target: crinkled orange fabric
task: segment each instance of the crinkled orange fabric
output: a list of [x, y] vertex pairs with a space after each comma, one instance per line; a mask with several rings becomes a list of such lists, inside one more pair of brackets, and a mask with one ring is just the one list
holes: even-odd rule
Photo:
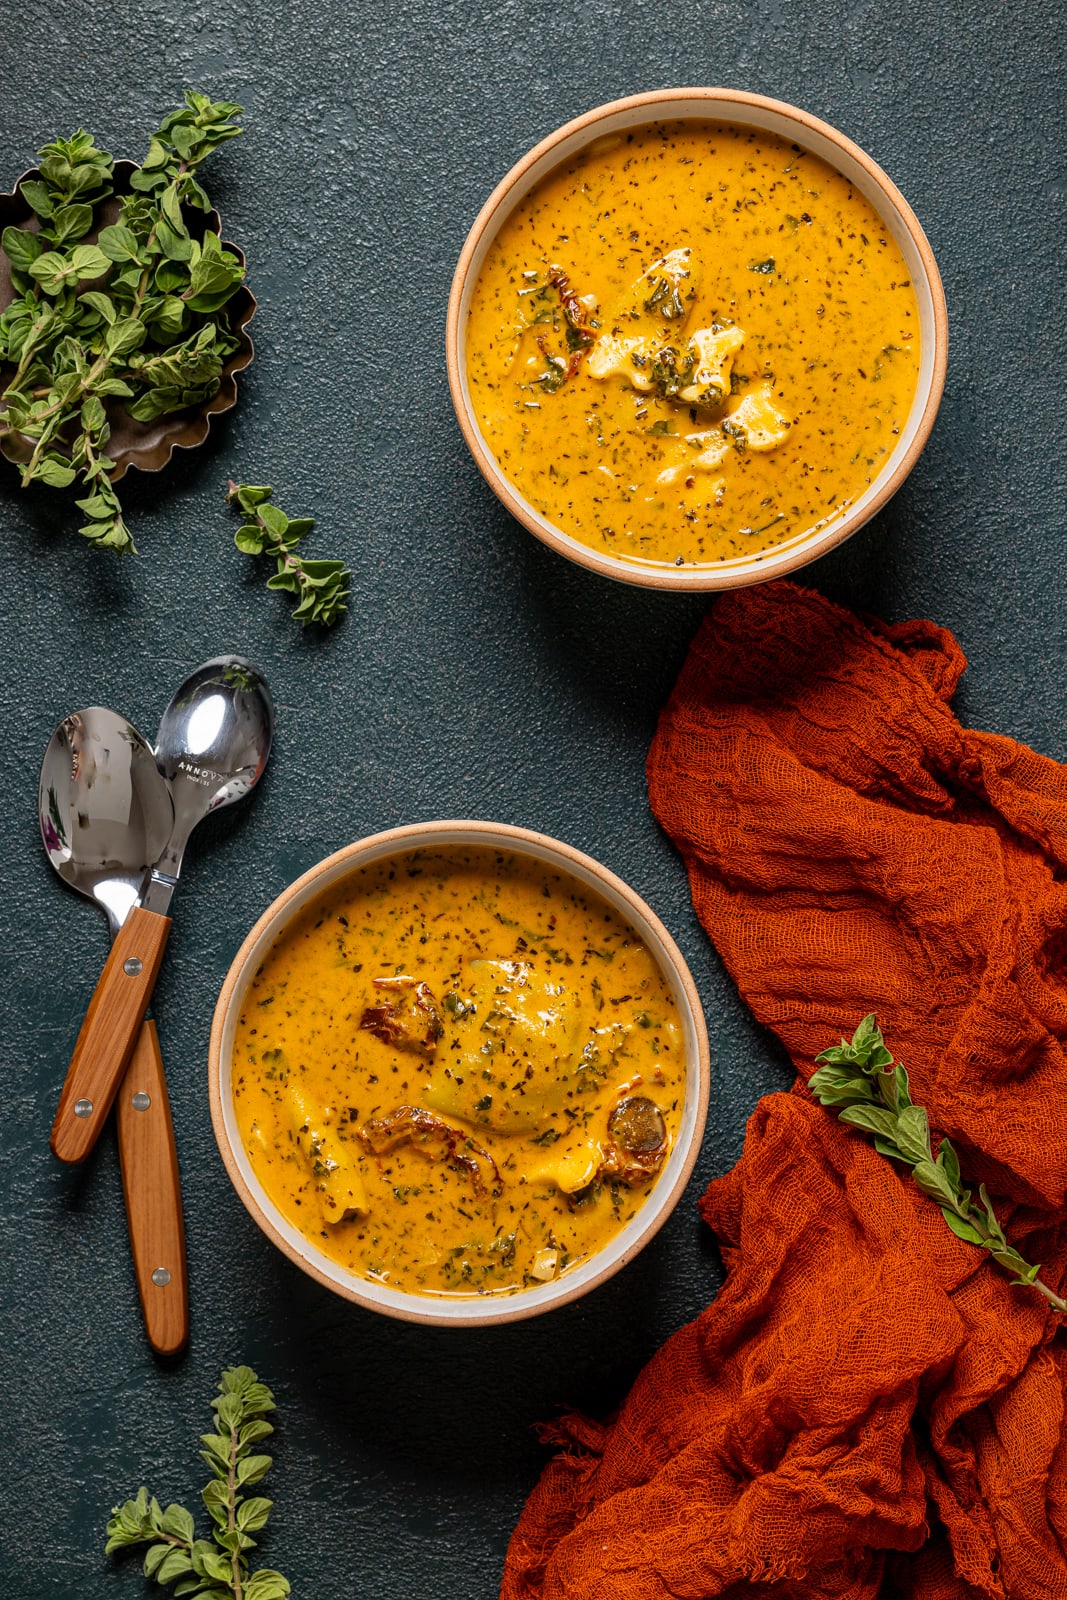
[[728, 1277], [713, 1303], [654, 1357], [611, 1422], [566, 1417], [551, 1432], [562, 1450], [547, 1467], [510, 1542], [502, 1593], [506, 1600], [684, 1600], [771, 1595], [777, 1600], [1059, 1600], [1067, 1595], [1067, 1360], [1057, 1318], [1035, 1292], [1015, 1289], [982, 1252], [954, 1238], [933, 1203], [804, 1089], [816, 1055], [873, 1009], [935, 1127], [955, 1140], [967, 1176], [989, 1182], [1012, 1239], [1059, 1289], [1067, 1266], [1067, 971], [1067, 769], [1008, 739], [961, 728], [948, 703], [966, 662], [953, 636], [926, 621], [893, 627], [846, 612], [814, 593], [780, 582], [722, 597], [697, 636], [649, 753], [652, 808], [684, 856], [698, 913], [750, 1008], [784, 1043], [801, 1073], [793, 1093], [769, 1095], [755, 1107], [738, 1167], [710, 1184], [700, 1209], [720, 1241]]

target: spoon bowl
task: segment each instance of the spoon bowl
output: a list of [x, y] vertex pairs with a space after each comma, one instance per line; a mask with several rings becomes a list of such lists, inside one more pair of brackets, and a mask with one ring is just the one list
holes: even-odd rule
[[157, 859], [157, 872], [177, 880], [191, 830], [208, 814], [244, 798], [260, 779], [270, 752], [274, 727], [273, 704], [265, 678], [251, 662], [231, 654], [204, 662], [181, 684], [164, 712], [158, 732], [155, 756], [159, 771], [169, 784], [174, 806], [174, 826], [164, 855]]
[[157, 768], [152, 748], [127, 720], [102, 707], [88, 707], [65, 717], [51, 736], [43, 761], [39, 789], [39, 815], [43, 843], [52, 866], [70, 887], [104, 907], [114, 936], [140, 893], [145, 877], [166, 847], [173, 829], [174, 810], [167, 783]]

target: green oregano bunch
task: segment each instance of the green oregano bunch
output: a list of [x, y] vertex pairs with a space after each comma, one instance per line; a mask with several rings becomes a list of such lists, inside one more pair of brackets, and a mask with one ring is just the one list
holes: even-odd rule
[[888, 1051], [874, 1014], [866, 1015], [851, 1039], [822, 1052], [816, 1059], [823, 1064], [809, 1080], [809, 1087], [821, 1104], [839, 1109], [840, 1120], [874, 1135], [874, 1147], [883, 1155], [908, 1166], [919, 1189], [938, 1204], [951, 1231], [962, 1240], [985, 1249], [1019, 1286], [1035, 1288], [1059, 1313], [1067, 1313], [1067, 1302], [1039, 1279], [1040, 1264], [1031, 1265], [1007, 1242], [984, 1185], [979, 1185], [977, 1202], [963, 1183], [957, 1154], [947, 1137], [940, 1140], [937, 1156], [933, 1156], [927, 1111], [911, 1101], [908, 1073]]
[[195, 1538], [194, 1516], [182, 1506], [170, 1505], [164, 1511], [142, 1486], [136, 1498], [114, 1509], [107, 1526], [106, 1554], [139, 1544], [148, 1544], [143, 1565], [144, 1576], [164, 1586], [173, 1585], [172, 1595], [200, 1600], [282, 1600], [290, 1594], [290, 1583], [278, 1572], [265, 1568], [249, 1573], [248, 1552], [257, 1546], [254, 1536], [266, 1525], [273, 1501], [259, 1496], [246, 1496], [247, 1489], [263, 1480], [273, 1458], [254, 1449], [274, 1431], [264, 1416], [275, 1409], [273, 1394], [246, 1365], [223, 1372], [213, 1404], [213, 1431], [202, 1436], [202, 1457], [213, 1475], [201, 1494], [212, 1523], [212, 1540]]
[[267, 587], [297, 595], [300, 600], [292, 615], [304, 625], [314, 622], [331, 626], [345, 610], [351, 574], [342, 561], [333, 559], [305, 560], [294, 553], [296, 547], [315, 525], [312, 518], [289, 519], [272, 501], [273, 488], [269, 486], [239, 485], [230, 480], [226, 500], [239, 509], [245, 520], [234, 536], [237, 548], [251, 555], [268, 555], [275, 559], [275, 572], [267, 581]]
[[105, 402], [120, 399], [131, 417], [143, 423], [207, 400], [217, 392], [224, 363], [239, 341], [216, 317], [244, 279], [242, 263], [209, 228], [200, 241], [189, 236], [182, 206], [210, 211], [210, 201], [196, 174], [217, 147], [240, 132], [232, 120], [242, 108], [188, 91], [184, 105], [163, 120], [121, 204], [117, 222], [102, 229], [94, 243], [84, 242], [95, 226], [97, 205], [113, 193], [113, 160], [82, 130], [39, 151], [40, 179], [23, 182], [20, 195], [38, 218], [38, 229], [5, 227], [0, 242], [10, 262], [14, 300], [0, 318], [0, 361], [16, 368], [0, 398], [0, 435], [19, 435], [29, 456], [21, 474], [23, 487], [35, 481], [62, 488], [78, 480], [89, 493], [77, 502], [87, 519], [80, 530], [93, 547], [131, 553], [135, 549], [111, 476], [116, 463], [105, 452], [111, 432]]

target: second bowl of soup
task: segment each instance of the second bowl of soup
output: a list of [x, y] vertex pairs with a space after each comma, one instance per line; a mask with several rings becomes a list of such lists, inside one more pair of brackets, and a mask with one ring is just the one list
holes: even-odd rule
[[724, 588], [781, 575], [817, 557], [866, 522], [904, 480], [930, 431], [943, 388], [948, 325], [938, 271], [918, 221], [884, 172], [836, 130], [780, 102], [726, 90], [680, 90], [617, 101], [567, 125], [534, 149], [499, 186], [476, 221], [457, 267], [449, 309], [447, 347], [452, 399], [475, 460], [505, 505], [535, 534], [569, 558], [622, 581], [671, 588]]
[[667, 931], [626, 885], [568, 846], [522, 830], [470, 822], [395, 830], [342, 851], [301, 879], [261, 918], [234, 963], [217, 1007], [211, 1045], [212, 1112], [220, 1148], [239, 1195], [266, 1233], [306, 1271], [350, 1298], [398, 1316], [429, 1322], [492, 1322], [534, 1314], [580, 1295], [629, 1260], [665, 1220], [686, 1181], [699, 1147], [707, 1094], [707, 1042], [693, 983]]

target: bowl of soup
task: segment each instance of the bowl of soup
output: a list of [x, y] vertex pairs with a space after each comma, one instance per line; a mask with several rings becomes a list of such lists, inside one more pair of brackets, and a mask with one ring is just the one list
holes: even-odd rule
[[663, 924], [631, 888], [594, 860], [547, 836], [502, 824], [464, 821], [424, 824], [378, 834], [331, 855], [287, 889], [251, 929], [223, 984], [210, 1035], [211, 1114], [220, 1152], [238, 1195], [268, 1238], [311, 1277], [354, 1302], [405, 1320], [454, 1325], [504, 1322], [548, 1311], [585, 1293], [623, 1267], [657, 1233], [684, 1189], [701, 1144], [708, 1092], [708, 1044], [700, 1003], [684, 960]]
[[570, 122], [537, 145], [501, 182], [478, 215], [457, 264], [448, 310], [446, 344], [450, 388], [460, 426], [480, 471], [508, 510], [544, 543], [581, 565], [623, 582], [669, 589], [725, 589], [784, 575], [824, 554], [867, 522], [904, 482], [930, 433], [944, 388], [948, 318], [937, 265], [920, 224], [896, 186], [865, 152], [828, 124], [784, 103], [729, 89], [679, 89], [616, 100]]

